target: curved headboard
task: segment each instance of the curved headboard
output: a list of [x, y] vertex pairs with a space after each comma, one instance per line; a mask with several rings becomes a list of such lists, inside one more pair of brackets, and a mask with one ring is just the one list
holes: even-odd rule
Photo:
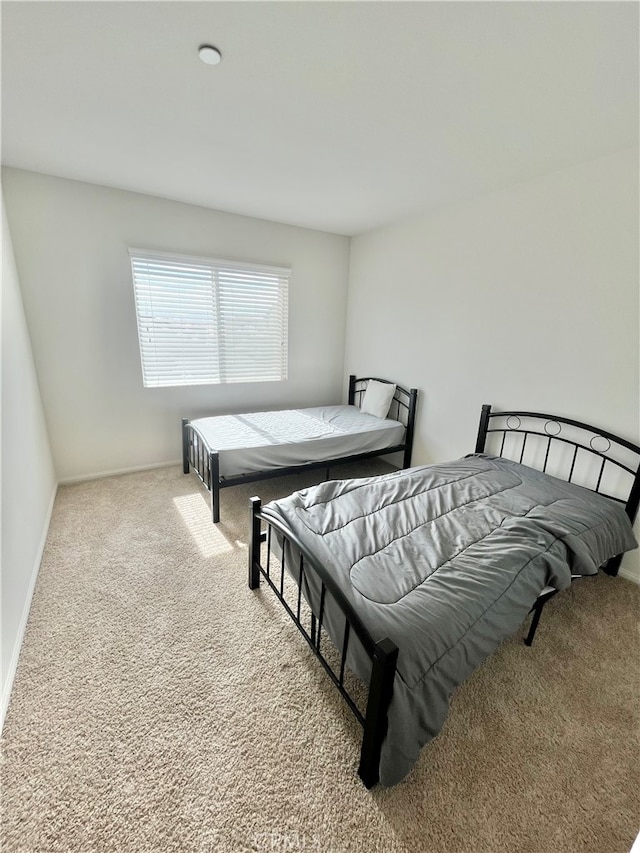
[[[415, 417], [415, 410], [417, 395], [417, 389], [407, 389], [395, 383], [396, 387], [389, 410], [388, 417], [394, 420], [398, 420], [407, 427], [409, 420], [413, 421]], [[392, 381], [376, 377], [358, 377], [350, 374], [349, 381], [348, 404], [360, 406], [369, 381], [374, 381], [386, 384], [394, 384]]]
[[405, 425], [404, 455], [403, 468], [410, 467], [414, 433], [416, 412], [418, 389], [407, 389], [389, 380], [376, 377], [357, 377], [351, 374], [349, 378], [348, 404], [360, 407], [369, 381], [375, 381], [387, 384], [396, 384], [396, 388], [392, 399], [387, 417]]
[[640, 446], [624, 438], [589, 424], [557, 415], [523, 411], [509, 411], [493, 412], [490, 405], [483, 405], [476, 442], [476, 452], [485, 452], [507, 457], [567, 481], [575, 483], [624, 504], [628, 517], [634, 522], [640, 503]]

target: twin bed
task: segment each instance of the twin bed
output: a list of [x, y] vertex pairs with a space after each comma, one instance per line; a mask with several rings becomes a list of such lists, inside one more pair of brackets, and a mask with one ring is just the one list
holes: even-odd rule
[[213, 523], [220, 522], [220, 491], [224, 488], [258, 480], [321, 468], [328, 470], [333, 464], [401, 452], [403, 469], [410, 466], [417, 398], [417, 389], [407, 389], [385, 380], [351, 375], [349, 379], [348, 404], [271, 412], [262, 412], [182, 420], [182, 453], [184, 474], [194, 471], [210, 493]]
[[[358, 458], [403, 450], [404, 469], [378, 477], [325, 482], [263, 506], [258, 496], [250, 501], [249, 586], [255, 590], [264, 577], [364, 728], [358, 773], [366, 786], [396, 784], [408, 774], [424, 744], [437, 735], [444, 721], [452, 693], [489, 654], [520, 627], [532, 610], [534, 615], [527, 642], [531, 643], [544, 603], [577, 578], [603, 570], [615, 576], [624, 552], [636, 546], [631, 528], [640, 500], [640, 446], [595, 427], [563, 417], [527, 412], [492, 412], [490, 405], [482, 408], [474, 454], [449, 463], [409, 468], [417, 392], [394, 388], [390, 420], [399, 419], [400, 407], [405, 404], [404, 435], [385, 449], [361, 449], [349, 458]], [[185, 470], [195, 453], [207, 458], [202, 429], [197, 423], [185, 446]], [[361, 404], [370, 380], [350, 378], [350, 406]], [[299, 465], [244, 473], [249, 480], [299, 469]], [[208, 464], [214, 487], [220, 476], [219, 461]], [[304, 467], [317, 467], [328, 460], [312, 459]], [[244, 480], [237, 473], [227, 485]], [[363, 701], [360, 684], [368, 686]]]

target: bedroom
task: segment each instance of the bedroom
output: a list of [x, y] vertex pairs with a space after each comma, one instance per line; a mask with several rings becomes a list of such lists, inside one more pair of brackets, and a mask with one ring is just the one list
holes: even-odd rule
[[[415, 463], [454, 459], [472, 450], [479, 409], [483, 402], [563, 413], [638, 440], [638, 25], [636, 4], [409, 4], [400, 10], [384, 4], [115, 4], [3, 4], [3, 194], [10, 229], [3, 228], [3, 520], [3, 713], [7, 704], [56, 486], [95, 475], [178, 462], [180, 416], [328, 403], [343, 398], [348, 372], [387, 376], [422, 391], [415, 444]], [[143, 389], [127, 250], [130, 246], [291, 266], [288, 382], [165, 389]], [[210, 38], [224, 53], [219, 68], [199, 64], [196, 47]], [[624, 557], [622, 578], [640, 580], [637, 550]], [[179, 122], [167, 120], [163, 93], [174, 93]], [[204, 116], [203, 103], [222, 113], [227, 123]], [[194, 127], [197, 138], [184, 139], [183, 127]], [[146, 33], [146, 38], [123, 38], [122, 32]]]

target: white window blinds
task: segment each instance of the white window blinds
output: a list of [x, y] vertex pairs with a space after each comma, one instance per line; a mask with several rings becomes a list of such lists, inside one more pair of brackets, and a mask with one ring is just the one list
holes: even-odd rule
[[288, 288], [291, 269], [171, 255], [131, 249], [130, 252], [144, 385], [149, 387], [238, 382], [279, 381], [287, 378]]

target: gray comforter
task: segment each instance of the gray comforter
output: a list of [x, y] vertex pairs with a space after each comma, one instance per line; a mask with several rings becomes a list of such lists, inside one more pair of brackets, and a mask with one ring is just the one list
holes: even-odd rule
[[[409, 469], [381, 477], [327, 482], [266, 505], [263, 510], [284, 519], [302, 541], [332, 572], [376, 641], [388, 636], [399, 648], [397, 672], [389, 714], [389, 727], [381, 755], [380, 782], [391, 786], [407, 775], [422, 748], [442, 727], [453, 691], [506, 638], [513, 634], [525, 619], [540, 592], [548, 584], [560, 590], [569, 586], [572, 574], [593, 574], [612, 556], [637, 546], [623, 506], [593, 493], [505, 459], [476, 455], [445, 464]], [[365, 681], [369, 677], [369, 661], [354, 643], [348, 665]], [[342, 635], [343, 620], [329, 608], [326, 616], [327, 628], [336, 643]]]

